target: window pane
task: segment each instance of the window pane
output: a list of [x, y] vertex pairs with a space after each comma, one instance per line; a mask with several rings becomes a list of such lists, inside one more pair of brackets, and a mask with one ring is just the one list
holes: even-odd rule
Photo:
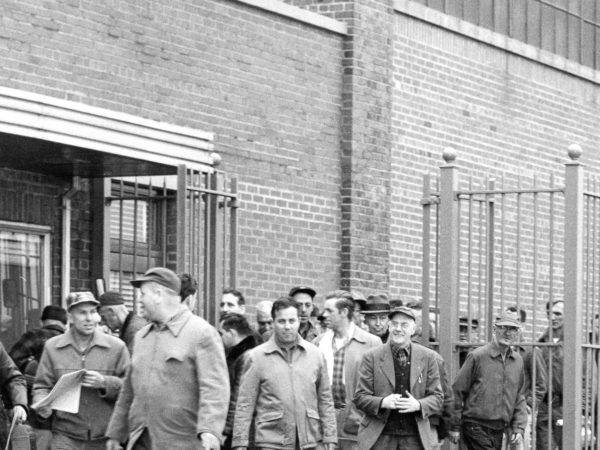
[[39, 327], [41, 314], [44, 304], [43, 262], [44, 258], [44, 235], [34, 234], [23, 232], [1, 230], [0, 235], [0, 277], [2, 281], [2, 290], [0, 298], [0, 341], [8, 350], [16, 342], [25, 331]]
[[[135, 241], [138, 243], [148, 243], [148, 203], [144, 201], [123, 200], [120, 202], [122, 205], [122, 239], [128, 241]], [[110, 209], [111, 213], [111, 219], [110, 226], [111, 238], [119, 239], [121, 226], [120, 216], [121, 208], [118, 202], [114, 202]]]

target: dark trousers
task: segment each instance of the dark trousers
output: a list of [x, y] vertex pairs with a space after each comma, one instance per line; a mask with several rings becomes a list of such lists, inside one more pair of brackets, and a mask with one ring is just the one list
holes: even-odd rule
[[468, 450], [501, 450], [504, 432], [503, 429], [498, 430], [479, 424], [471, 422], [465, 422], [462, 426], [462, 437], [465, 445]]
[[551, 428], [551, 434], [550, 439], [548, 438], [549, 424], [548, 416], [542, 416], [538, 415], [536, 426], [536, 450], [552, 450], [556, 448], [562, 450], [562, 427], [553, 424]]
[[419, 436], [403, 436], [395, 435], [381, 434], [371, 449], [372, 450], [424, 450]]

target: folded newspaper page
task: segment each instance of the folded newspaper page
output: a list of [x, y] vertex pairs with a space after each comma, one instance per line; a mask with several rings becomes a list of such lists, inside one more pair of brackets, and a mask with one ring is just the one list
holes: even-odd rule
[[74, 414], [78, 414], [80, 400], [81, 388], [85, 370], [83, 369], [66, 374], [60, 377], [60, 378], [48, 395], [39, 401], [31, 405], [32, 409], [37, 409], [45, 407], [49, 407], [54, 410], [58, 410]]

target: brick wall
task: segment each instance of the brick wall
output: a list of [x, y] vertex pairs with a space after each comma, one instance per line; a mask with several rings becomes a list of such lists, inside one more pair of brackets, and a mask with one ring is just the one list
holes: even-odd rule
[[[0, 76], [1, 85], [215, 133], [215, 150], [224, 158], [220, 168], [240, 181], [240, 247], [239, 264], [238, 288], [247, 293], [250, 304], [265, 298], [275, 298], [287, 291], [292, 283], [314, 284], [323, 292], [339, 286], [340, 244], [340, 157], [342, 80], [340, 74], [342, 47], [339, 35], [229, 0], [210, 0], [199, 2], [120, 2], [66, 1], [50, 5], [31, 0], [1, 4], [0, 50], [3, 66]], [[285, 250], [297, 239], [301, 243], [292, 250]]]

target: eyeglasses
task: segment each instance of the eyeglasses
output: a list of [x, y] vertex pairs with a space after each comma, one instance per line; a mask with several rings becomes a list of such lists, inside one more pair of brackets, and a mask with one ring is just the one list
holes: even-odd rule
[[392, 328], [400, 328], [405, 329], [405, 330], [410, 328], [411, 324], [410, 322], [401, 322], [403, 323], [393, 322], [393, 321], [389, 323], [389, 326]]
[[497, 325], [496, 328], [500, 331], [504, 333], [516, 333], [520, 330], [519, 329], [518, 327], [507, 326]]

